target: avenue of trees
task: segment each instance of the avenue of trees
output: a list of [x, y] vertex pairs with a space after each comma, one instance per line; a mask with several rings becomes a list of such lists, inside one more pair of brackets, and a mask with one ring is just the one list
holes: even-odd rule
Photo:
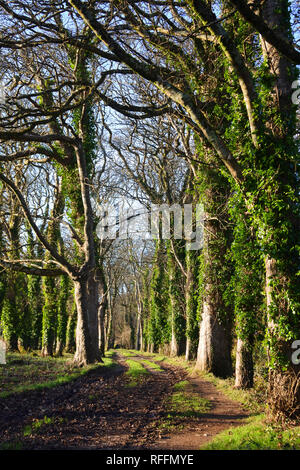
[[[6, 94], [0, 105], [0, 330], [10, 350], [40, 350], [44, 356], [74, 352], [74, 364], [83, 365], [100, 361], [106, 349], [116, 345], [196, 359], [196, 368], [224, 378], [235, 375], [236, 388], [253, 388], [257, 361], [265, 364], [270, 410], [274, 416], [297, 417], [300, 407], [300, 366], [291, 360], [294, 342], [300, 339], [300, 249], [298, 73], [300, 62], [298, 1], [279, 0], [202, 0], [48, 0], [0, 1], [1, 82]], [[199, 250], [188, 250], [191, 240], [179, 240], [171, 221], [171, 237], [152, 239], [99, 237], [97, 230], [104, 217], [99, 207], [118, 205], [123, 199], [149, 213], [152, 205], [203, 205], [203, 243]], [[120, 235], [120, 220], [116, 220], [116, 235]]]

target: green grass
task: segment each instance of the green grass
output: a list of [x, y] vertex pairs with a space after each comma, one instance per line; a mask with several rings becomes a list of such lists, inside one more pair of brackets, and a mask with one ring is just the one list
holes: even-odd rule
[[190, 383], [186, 380], [182, 381], [181, 381], [175, 384], [173, 388], [174, 388], [174, 390], [178, 391], [180, 390], [184, 390], [189, 384]]
[[24, 437], [39, 433], [41, 429], [45, 427], [46, 426], [53, 424], [58, 421], [59, 423], [63, 423], [63, 418], [58, 419], [54, 417], [52, 418], [45, 416], [41, 419], [34, 419], [31, 425], [26, 425], [23, 431], [23, 433]]
[[123, 356], [128, 357], [132, 357], [136, 356], [138, 352], [136, 351], [129, 350], [123, 349], [118, 349], [114, 350], [114, 352], [122, 355]]
[[52, 388], [70, 382], [87, 373], [99, 367], [111, 368], [115, 366], [116, 364], [113, 358], [113, 352], [108, 352], [107, 356], [103, 360], [103, 364], [95, 364], [84, 367], [76, 367], [71, 363], [72, 355], [68, 354], [58, 358], [54, 357], [41, 357], [36, 354], [22, 353], [7, 353], [7, 364], [0, 367], [0, 398], [5, 398], [15, 393], [21, 393], [27, 391], [38, 390], [46, 388]]
[[[138, 359], [127, 359], [125, 362], [129, 368], [124, 375], [130, 377], [130, 381], [126, 385], [126, 387], [134, 387], [138, 385], [141, 378], [142, 377], [150, 374], [149, 370], [147, 370], [145, 366], [151, 369], [163, 372], [163, 369], [159, 365], [154, 362], [141, 358], [141, 360], [137, 358]], [[113, 351], [121, 355], [125, 358], [129, 358], [138, 356], [144, 356], [144, 354], [137, 351], [129, 350], [120, 349]]]
[[242, 404], [244, 408], [248, 410], [251, 414], [255, 415], [263, 413], [265, 411], [266, 403], [266, 384], [259, 380], [257, 380], [253, 389], [245, 390], [238, 389], [234, 388], [234, 378], [222, 379], [216, 377], [210, 373], [198, 372], [199, 376], [208, 381], [214, 384], [223, 394], [227, 396], [234, 401], [236, 401]]
[[[115, 352], [110, 350], [105, 352], [105, 357], [102, 358], [103, 362], [104, 363], [100, 364], [100, 367], [105, 368], [112, 368], [117, 366], [118, 364], [114, 358]], [[99, 364], [98, 365], [99, 367]]]
[[[167, 356], [156, 353], [154, 353], [139, 351], [135, 351], [135, 353], [145, 357], [151, 357], [157, 361], [161, 361], [165, 359], [167, 358], [165, 357]], [[131, 350], [132, 352], [135, 350]]]
[[147, 353], [142, 353], [143, 356], [152, 358], [156, 361], [158, 362], [162, 362], [166, 360], [167, 359], [166, 356], [161, 355], [157, 354]]
[[22, 442], [17, 441], [13, 441], [11, 442], [7, 442], [0, 444], [0, 450], [21, 450], [23, 449], [23, 445]]
[[181, 417], [188, 418], [193, 417], [197, 418], [201, 416], [200, 415], [209, 411], [211, 405], [209, 400], [204, 398], [200, 397], [198, 393], [194, 393], [190, 391], [187, 391], [187, 385], [181, 390], [175, 391], [170, 398], [167, 404], [168, 411], [174, 418]]
[[201, 448], [203, 450], [300, 450], [300, 427], [284, 429], [279, 426], [271, 426], [264, 422], [264, 415], [259, 415], [248, 418], [248, 423], [244, 425], [224, 431], [217, 436], [208, 444]]
[[177, 392], [172, 395], [170, 406], [170, 412], [176, 417], [180, 416], [187, 417], [200, 417], [200, 415], [207, 412], [210, 408], [210, 401], [204, 398], [200, 397], [196, 394], [184, 392]]
[[144, 360], [141, 361], [143, 365], [145, 365], [154, 370], [160, 371], [163, 372], [163, 370], [159, 365], [154, 362], [147, 360], [142, 359]]
[[[174, 366], [183, 368], [188, 374], [192, 374], [194, 370], [195, 361], [186, 361], [184, 356], [180, 356], [178, 357], [172, 357], [174, 358], [168, 357], [163, 357], [162, 361]], [[158, 361], [160, 360], [158, 359], [154, 359]]]
[[120, 350], [122, 354], [126, 356], [134, 356], [138, 355], [139, 356], [152, 358], [159, 362], [164, 360], [167, 359], [166, 356], [155, 353], [151, 353], [142, 351], [134, 350], [128, 350], [123, 349], [119, 350], [115, 350], [115, 352], [120, 352]]
[[133, 360], [130, 359], [126, 360], [126, 363], [129, 368], [125, 373], [126, 376], [131, 380], [127, 383], [127, 387], [132, 387], [137, 386], [141, 378], [149, 374], [149, 372], [140, 362]]
[[200, 397], [198, 393], [193, 392], [193, 385], [187, 380], [178, 382], [174, 386], [172, 395], [165, 400], [165, 405], [166, 417], [158, 424], [161, 431], [169, 433], [176, 430], [177, 432], [182, 429], [191, 418], [199, 418], [204, 413], [208, 412], [211, 406], [210, 401], [204, 398]]
[[[197, 375], [206, 380], [211, 382], [225, 395], [234, 401], [241, 403], [250, 413], [250, 417], [245, 420], [246, 424], [231, 428], [219, 434], [210, 443], [201, 448], [207, 450], [300, 450], [300, 426], [288, 428], [268, 423], [264, 414], [266, 403], [266, 384], [261, 376], [256, 376], [254, 389], [248, 390], [242, 390], [234, 388], [234, 378], [222, 379], [216, 377], [212, 374], [195, 371], [195, 361], [186, 362], [184, 357], [171, 358], [167, 357], [162, 357], [158, 354], [143, 353], [136, 351], [138, 355], [147, 356], [157, 362], [161, 361], [185, 369], [189, 375]], [[162, 432], [178, 431], [184, 427], [187, 420], [196, 418], [209, 409], [209, 402], [193, 395], [189, 382], [185, 380], [174, 385], [174, 393], [165, 402], [166, 416], [160, 421], [159, 426]]]

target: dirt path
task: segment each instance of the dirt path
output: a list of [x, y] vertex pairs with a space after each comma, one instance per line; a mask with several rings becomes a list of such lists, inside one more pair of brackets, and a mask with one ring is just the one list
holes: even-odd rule
[[[193, 385], [193, 390], [199, 392], [201, 396], [210, 400], [212, 404], [211, 411], [197, 419], [179, 420], [178, 424], [184, 428], [179, 432], [173, 432], [169, 435], [163, 435], [159, 425], [166, 417], [164, 399], [172, 393], [174, 384], [186, 378], [186, 373], [183, 369], [163, 363], [163, 371], [148, 369], [150, 374], [142, 378], [138, 385], [131, 388], [125, 386], [129, 379], [124, 374], [126, 366], [122, 358], [118, 356], [118, 366], [108, 371], [104, 371], [99, 368], [71, 383], [48, 390], [21, 393], [5, 399], [0, 399], [0, 443], [19, 443], [22, 449], [174, 449], [197, 449], [221, 431], [234, 425], [239, 425], [246, 415], [239, 405], [226, 398], [210, 383], [198, 378], [189, 379]], [[133, 359], [142, 359], [142, 355]]]
[[190, 383], [193, 385], [193, 393], [198, 392], [201, 397], [209, 399], [211, 404], [211, 409], [209, 413], [202, 414], [200, 418], [194, 419], [187, 424], [181, 432], [176, 433], [172, 433], [163, 440], [158, 440], [148, 448], [164, 450], [196, 450], [205, 444], [212, 440], [212, 438], [222, 431], [230, 427], [241, 425], [247, 414], [238, 403], [232, 401], [217, 390], [215, 386], [211, 383], [199, 378], [189, 378]]

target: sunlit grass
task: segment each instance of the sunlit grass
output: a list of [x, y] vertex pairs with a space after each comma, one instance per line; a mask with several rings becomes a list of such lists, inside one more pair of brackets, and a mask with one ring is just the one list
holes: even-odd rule
[[[192, 374], [194, 370], [195, 362], [193, 361], [186, 361], [184, 356], [181, 356], [177, 357], [163, 357], [163, 359], [154, 359], [158, 361], [161, 360], [166, 363], [174, 366], [183, 368], [188, 374]], [[160, 355], [157, 356], [160, 358]]]
[[247, 419], [248, 423], [244, 425], [226, 430], [219, 434], [208, 444], [200, 448], [203, 450], [300, 450], [300, 427], [285, 429], [279, 426], [270, 425], [264, 421], [264, 415], [253, 416]]
[[210, 409], [210, 401], [204, 398], [199, 397], [197, 394], [184, 392], [177, 392], [172, 395], [170, 406], [170, 411], [175, 417], [179, 416], [190, 417], [198, 417], [202, 414], [206, 412]]
[[200, 396], [198, 392], [192, 392], [190, 383], [187, 381], [183, 381], [178, 383], [174, 387], [174, 392], [171, 396], [167, 401], [167, 408], [169, 413], [175, 418], [180, 416], [185, 417], [200, 417], [201, 414], [206, 413], [210, 409], [211, 405], [209, 400]]
[[47, 426], [57, 423], [61, 424], [65, 421], [64, 418], [52, 417], [52, 418], [45, 416], [41, 419], [34, 419], [30, 425], [26, 425], [23, 431], [23, 433], [24, 437], [31, 436], [31, 435], [38, 434], [41, 430]]
[[193, 391], [192, 384], [187, 380], [178, 382], [174, 386], [172, 395], [165, 400], [165, 412], [166, 414], [159, 424], [159, 428], [163, 431], [168, 432], [181, 430], [184, 426], [186, 421], [192, 418], [198, 418], [205, 413], [208, 412], [211, 407], [210, 401], [200, 396], [199, 393]]
[[27, 391], [38, 390], [46, 388], [52, 388], [70, 382], [91, 371], [98, 368], [113, 368], [116, 364], [112, 356], [114, 354], [109, 352], [105, 358], [103, 358], [103, 363], [92, 364], [84, 367], [77, 367], [71, 363], [73, 355], [67, 354], [62, 357], [42, 357], [34, 353], [7, 353], [7, 365], [0, 365], [0, 398], [5, 398], [14, 393], [21, 393]]
[[128, 367], [129, 367], [125, 374], [130, 379], [126, 386], [128, 387], [132, 387], [137, 386], [141, 378], [149, 374], [149, 372], [140, 362], [133, 360], [129, 359], [125, 361]]
[[134, 350], [125, 350], [125, 352], [128, 352], [132, 354], [133, 355], [138, 355], [143, 357], [147, 357], [155, 359], [155, 361], [159, 362], [164, 360], [168, 358], [164, 355], [162, 355], [160, 354], [147, 352]]
[[186, 380], [182, 381], [181, 381], [175, 384], [173, 388], [174, 388], [174, 390], [178, 391], [180, 390], [184, 390], [189, 384], [190, 383]]
[[131, 351], [132, 350], [121, 349], [118, 349], [114, 350], [115, 353], [120, 354], [123, 356], [128, 357], [132, 357], [136, 356], [137, 352]]
[[210, 373], [198, 372], [199, 376], [215, 385], [219, 391], [234, 401], [241, 403], [245, 409], [246, 409], [251, 413], [256, 415], [264, 412], [266, 404], [266, 385], [257, 382], [254, 388], [246, 390], [238, 389], [234, 387], [234, 378], [222, 379], [216, 377]]
[[147, 360], [144, 359], [141, 361], [143, 365], [145, 365], [154, 370], [163, 372], [163, 370], [159, 365], [154, 362]]

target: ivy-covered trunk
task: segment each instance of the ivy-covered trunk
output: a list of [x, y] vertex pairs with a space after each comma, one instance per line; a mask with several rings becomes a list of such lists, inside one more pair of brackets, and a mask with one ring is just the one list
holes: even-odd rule
[[186, 304], [185, 302], [186, 310], [186, 344], [185, 359], [188, 361], [195, 358], [197, 353], [197, 344], [199, 336], [199, 326], [197, 316], [197, 295], [198, 291], [197, 284], [197, 267], [198, 251], [190, 250], [186, 250], [186, 283], [185, 287], [186, 293]]
[[175, 331], [176, 326], [175, 322], [176, 322], [177, 307], [177, 303], [174, 295], [171, 291], [172, 287], [172, 285], [174, 282], [172, 276], [170, 279], [170, 314], [171, 332], [170, 353], [170, 357], [174, 357], [178, 356], [179, 348], [178, 342], [176, 336], [176, 329]]
[[52, 356], [54, 353], [56, 331], [57, 311], [57, 298], [56, 279], [52, 277], [46, 277], [43, 281], [44, 307], [43, 305], [42, 333], [42, 356]]
[[[271, 134], [271, 140], [269, 146], [270, 153], [266, 162], [276, 175], [275, 182], [270, 184], [266, 194], [267, 215], [266, 222], [263, 226], [266, 257], [266, 290], [268, 321], [268, 336], [270, 365], [269, 388], [269, 401], [270, 409], [274, 416], [299, 414], [300, 392], [299, 366], [291, 364], [292, 342], [300, 338], [300, 282], [299, 275], [300, 257], [299, 253], [300, 237], [299, 179], [296, 169], [299, 159], [297, 146], [295, 141], [296, 129], [295, 125], [296, 117], [296, 108], [291, 101], [292, 89], [292, 82], [297, 78], [297, 72], [294, 66], [272, 46], [263, 40], [262, 44], [265, 58], [268, 62], [273, 81], [269, 99], [273, 109], [267, 119], [266, 125]], [[265, 0], [263, 7], [263, 17], [270, 27], [285, 37], [292, 38], [290, 23], [289, 4], [288, 0]], [[279, 396], [279, 388], [294, 390], [294, 396], [287, 401], [283, 396]], [[295, 371], [298, 375], [298, 386], [295, 386]]]
[[99, 306], [99, 311], [98, 315], [99, 323], [99, 345], [101, 356], [105, 355], [106, 338], [105, 329], [105, 318], [107, 311], [108, 304], [107, 291], [107, 286], [104, 273], [102, 268], [100, 268], [99, 273], [99, 293], [101, 298]]
[[62, 276], [60, 280], [59, 288], [58, 293], [58, 309], [57, 330], [56, 353], [57, 356], [62, 356], [64, 349], [66, 345], [66, 337], [68, 316], [67, 311], [67, 304], [70, 292], [69, 293], [70, 280], [68, 276]]
[[253, 386], [254, 369], [253, 368], [253, 341], [249, 340], [247, 341], [239, 338], [237, 339], [236, 358], [235, 381], [235, 387], [238, 388], [245, 389], [252, 388]]
[[77, 311], [75, 299], [74, 298], [74, 303], [70, 314], [69, 315], [67, 322], [66, 339], [66, 346], [65, 350], [70, 353], [74, 353], [76, 348], [76, 335], [77, 315]]
[[[56, 331], [57, 327], [58, 307], [58, 291], [56, 278], [52, 277], [45, 277], [43, 280], [43, 288], [44, 300], [42, 326], [42, 356], [52, 356], [55, 351]], [[65, 203], [63, 191], [60, 183], [58, 183], [57, 192], [56, 190], [54, 205], [51, 213], [51, 217], [47, 229], [48, 238], [52, 246], [58, 247], [61, 236], [60, 233], [60, 224], [59, 219], [63, 212]], [[45, 259], [46, 263], [50, 268], [52, 265], [50, 252], [46, 252]]]
[[150, 313], [149, 318], [149, 337], [148, 342], [149, 352], [158, 352], [159, 346], [166, 344], [170, 341], [170, 332], [168, 326], [169, 299], [168, 290], [168, 281], [165, 270], [166, 262], [164, 252], [165, 247], [162, 240], [156, 240], [156, 247], [152, 277], [150, 285], [150, 296], [149, 309]]
[[[19, 310], [20, 307], [18, 297], [21, 293], [21, 298], [24, 298], [24, 293], [20, 292], [22, 274], [17, 273], [12, 270], [7, 270], [5, 296], [3, 300], [1, 320], [1, 324], [3, 329], [3, 333], [9, 350], [14, 351], [18, 350], [18, 342], [20, 327], [20, 319], [24, 305], [21, 306], [21, 310]], [[11, 214], [8, 227], [9, 229], [10, 241], [8, 257], [11, 260], [17, 260], [20, 256], [20, 252], [19, 248], [20, 242], [20, 223], [21, 225], [20, 208], [17, 199], [13, 194], [11, 201]], [[15, 183], [19, 184], [18, 179]]]
[[[4, 297], [5, 299], [6, 283], [7, 273], [3, 270], [1, 270], [0, 273], [0, 329], [1, 333], [0, 334], [2, 334], [1, 328], [1, 316]], [[0, 226], [0, 251], [3, 252], [4, 250], [5, 243], [3, 235], [4, 231], [2, 226]], [[2, 196], [1, 192], [0, 194], [0, 198]]]
[[230, 211], [231, 219], [234, 224], [233, 237], [233, 241], [231, 245], [231, 259], [233, 263], [234, 271], [228, 289], [228, 301], [234, 305], [235, 323], [235, 331], [237, 339], [235, 377], [235, 387], [245, 389], [253, 387], [253, 351], [255, 343], [263, 340], [264, 322], [264, 304], [263, 300], [264, 274], [264, 264], [261, 249], [255, 235], [254, 231], [251, 227], [251, 222], [247, 216], [243, 200], [237, 192], [232, 197], [230, 201]]
[[198, 288], [203, 290], [202, 299], [202, 304], [198, 351], [197, 356], [196, 368], [202, 371], [206, 371], [211, 372], [215, 375], [224, 378], [232, 375], [231, 349], [231, 320], [227, 310], [224, 304], [223, 295], [225, 287], [222, 282], [222, 272], [225, 261], [224, 257], [226, 252], [225, 238], [217, 220], [212, 220], [210, 215], [206, 213], [206, 217], [204, 235], [203, 258], [203, 265], [202, 284]]
[[28, 308], [30, 313], [32, 333], [31, 331], [31, 345], [32, 349], [37, 349], [41, 348], [42, 326], [42, 305], [41, 286], [42, 284], [41, 277], [32, 275], [27, 275], [27, 294]]
[[183, 251], [177, 240], [172, 240], [167, 243], [167, 249], [168, 263], [167, 261], [169, 292], [169, 301], [170, 309], [169, 316], [171, 338], [170, 345], [170, 354], [172, 358], [179, 355], [185, 351], [185, 319], [181, 301], [183, 294], [182, 283], [183, 285], [182, 274], [178, 262], [182, 262]]
[[16, 274], [9, 271], [7, 278], [7, 284], [5, 296], [2, 307], [1, 321], [1, 325], [3, 330], [4, 337], [6, 341], [8, 350], [13, 351], [18, 351], [18, 317], [16, 305], [15, 280]]

